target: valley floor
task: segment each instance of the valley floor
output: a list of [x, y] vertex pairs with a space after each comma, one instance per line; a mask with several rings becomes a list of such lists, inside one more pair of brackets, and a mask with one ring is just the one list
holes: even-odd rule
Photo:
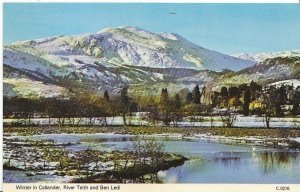
[[[77, 126], [73, 127], [69, 126], [60, 127], [56, 126], [25, 126], [21, 127], [11, 126], [4, 126], [4, 182], [34, 182], [43, 181], [52, 182], [65, 180], [63, 182], [116, 182], [120, 183], [125, 182], [135, 183], [152, 182], [162, 182], [156, 174], [160, 173], [164, 170], [172, 170], [172, 167], [182, 166], [187, 159], [184, 154], [192, 152], [187, 149], [178, 154], [173, 152], [165, 152], [164, 159], [166, 159], [157, 166], [150, 166], [149, 158], [145, 157], [146, 164], [141, 167], [135, 164], [136, 161], [127, 148], [129, 143], [133, 143], [137, 140], [150, 141], [153, 139], [163, 142], [176, 141], [188, 144], [191, 140], [195, 145], [199, 142], [220, 144], [225, 145], [239, 146], [246, 149], [248, 153], [252, 151], [264, 149], [270, 152], [283, 151], [294, 153], [300, 151], [300, 129], [275, 128], [277, 129], [254, 128], [192, 127], [134, 126]], [[241, 157], [229, 156], [231, 157], [223, 157], [226, 151], [222, 153], [222, 160], [237, 160]], [[86, 161], [86, 156], [90, 156], [91, 161]], [[232, 151], [230, 155], [236, 155]], [[115, 145], [120, 145], [116, 149]], [[121, 170], [117, 167], [123, 167]], [[140, 172], [136, 175], [138, 169]]]

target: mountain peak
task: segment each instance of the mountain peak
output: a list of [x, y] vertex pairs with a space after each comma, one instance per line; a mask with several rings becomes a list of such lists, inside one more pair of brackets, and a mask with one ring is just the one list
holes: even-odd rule
[[[232, 79], [228, 79], [228, 84], [232, 83], [241, 82], [237, 77], [241, 78], [245, 84], [251, 79], [255, 81], [262, 78], [273, 78], [292, 77], [297, 79], [297, 71], [293, 72], [293, 65], [278, 65], [279, 67], [268, 66], [265, 68], [257, 65], [253, 66], [256, 62], [248, 60], [244, 60], [201, 47], [189, 41], [177, 34], [171, 33], [154, 33], [143, 30], [137, 27], [123, 26], [124, 27], [108, 28], [104, 29], [97, 33], [83, 34], [79, 35], [51, 37], [20, 42], [10, 45], [4, 47], [3, 56], [3, 63], [5, 67], [7, 78], [13, 78], [17, 77], [15, 81], [8, 80], [7, 82], [13, 90], [18, 90], [23, 88], [19, 82], [23, 83], [25, 81], [17, 79], [25, 77], [31, 80], [59, 85], [60, 80], [63, 79], [67, 82], [77, 83], [84, 82], [92, 88], [99, 90], [115, 90], [125, 84], [133, 84], [163, 82], [167, 79], [173, 78], [176, 83], [180, 82], [203, 83], [219, 77], [217, 73], [210, 71], [221, 71], [225, 69], [233, 71], [237, 71], [252, 66], [253, 68], [240, 73]], [[300, 50], [298, 50], [280, 53], [279, 55], [300, 55]], [[45, 88], [39, 84], [35, 84], [40, 87]], [[222, 83], [226, 81], [222, 78]]]
[[256, 62], [256, 57], [255, 59], [254, 55], [246, 53], [240, 53], [232, 55], [234, 57], [245, 60]]
[[120, 26], [118, 27], [110, 27], [99, 30], [97, 33], [110, 32], [116, 30], [129, 30], [127, 31], [131, 30], [134, 31], [143, 30], [139, 28], [134, 26]]
[[184, 39], [183, 37], [178, 34], [174, 33], [163, 32], [157, 33], [150, 32], [135, 26], [119, 26], [121, 27], [106, 28], [101, 30], [97, 32], [98, 34], [105, 33], [116, 33], [117, 31], [122, 32], [129, 32], [143, 36], [148, 35], [156, 37], [162, 37], [166, 39], [173, 40], [177, 40]]
[[97, 32], [97, 34], [110, 33], [110, 34], [119, 35], [123, 35], [121, 36], [128, 35], [134, 35], [143, 37], [148, 38], [158, 38], [160, 37], [156, 34], [139, 28], [134, 26], [119, 26], [121, 27], [106, 28]]
[[201, 70], [210, 70], [219, 71], [226, 69], [236, 71], [254, 64], [252, 61], [247, 61], [229, 56], [212, 50], [206, 49], [197, 45], [174, 33], [155, 33], [144, 30], [137, 27], [129, 26], [120, 26], [122, 27], [107, 28], [100, 31], [95, 34], [88, 34], [59, 37], [47, 38], [19, 43], [18, 48], [36, 55], [43, 55], [43, 58], [51, 62], [67, 65], [78, 65], [78, 62], [87, 64], [100, 63], [107, 66], [117, 66], [124, 65], [139, 66], [157, 68], [191, 68]]
[[278, 57], [283, 57], [281, 58], [288, 57], [300, 57], [300, 49], [294, 49], [296, 50], [284, 51], [274, 52], [264, 53], [260, 53], [255, 55], [256, 60], [258, 61], [262, 61], [266, 59], [270, 59]]
[[178, 40], [184, 38], [179, 35], [174, 33], [170, 33], [162, 32], [158, 34], [164, 38], [172, 40]]

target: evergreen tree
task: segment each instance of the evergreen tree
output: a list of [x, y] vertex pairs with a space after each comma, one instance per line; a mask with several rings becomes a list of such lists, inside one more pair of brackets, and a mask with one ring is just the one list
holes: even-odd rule
[[206, 91], [206, 86], [204, 86], [201, 91], [201, 95], [204, 95]]
[[239, 93], [240, 95], [239, 91], [239, 88], [237, 87], [229, 87], [229, 89], [228, 94], [229, 98], [239, 98]]
[[293, 95], [292, 103], [293, 105], [292, 111], [292, 115], [298, 115], [299, 113], [300, 106], [299, 108], [300, 100], [300, 87], [298, 87], [295, 91]]
[[107, 125], [107, 117], [110, 113], [110, 115], [112, 114], [111, 105], [109, 94], [107, 90], [105, 90], [104, 95], [104, 99], [100, 104], [100, 105], [103, 110], [103, 120], [104, 120], [103, 124], [106, 125]]
[[258, 99], [260, 96], [261, 91], [262, 93], [262, 86], [259, 85], [253, 81], [251, 81], [250, 85], [251, 101]]
[[186, 103], [189, 104], [193, 101], [193, 94], [191, 93], [187, 93], [186, 98]]
[[126, 114], [128, 113], [130, 104], [130, 99], [128, 95], [128, 88], [126, 85], [125, 88], [124, 86], [120, 92], [120, 109], [122, 114], [123, 120], [125, 126], [127, 125], [126, 120]]
[[287, 97], [286, 92], [284, 85], [283, 85], [278, 89], [276, 90], [274, 94], [275, 94], [275, 98], [276, 98], [274, 102], [275, 104], [275, 114], [278, 118], [279, 117], [283, 116], [283, 112], [281, 108], [281, 105], [285, 104], [286, 102]]
[[196, 85], [193, 91], [193, 103], [196, 104], [200, 104], [201, 94], [199, 88], [199, 87], [200, 86]]
[[248, 88], [249, 90], [249, 86], [245, 83], [241, 84], [238, 86], [240, 92], [244, 92], [247, 91]]
[[104, 98], [106, 102], [109, 102], [109, 94], [107, 90], [105, 90], [104, 94]]
[[243, 114], [246, 116], [250, 115], [249, 114], [249, 108], [251, 97], [250, 89], [249, 87], [245, 90], [244, 94], [244, 98], [243, 109]]
[[161, 92], [160, 101], [160, 108], [163, 113], [164, 113], [168, 111], [169, 101], [168, 91], [167, 88], [163, 88]]
[[221, 90], [220, 95], [222, 98], [226, 98], [227, 100], [228, 96], [228, 92], [227, 87], [223, 87], [225, 86], [221, 87]]
[[179, 122], [182, 118], [182, 115], [180, 110], [181, 108], [181, 103], [180, 99], [179, 94], [176, 94], [174, 98], [170, 104], [172, 106], [170, 106], [171, 108], [170, 112], [171, 112], [170, 116], [170, 120], [173, 122], [173, 126], [178, 126], [178, 120]]
[[175, 97], [174, 103], [174, 107], [175, 111], [179, 111], [181, 107], [181, 103], [180, 99], [179, 94], [176, 94]]
[[155, 101], [154, 98], [150, 97], [149, 100], [146, 101], [146, 111], [148, 111], [149, 112], [148, 117], [148, 118], [153, 125], [155, 125], [157, 120], [159, 119], [159, 114], [158, 105]]
[[220, 92], [214, 91], [213, 94], [212, 93], [210, 100], [211, 98], [211, 105], [212, 107], [216, 107], [219, 103]]
[[264, 91], [262, 95], [263, 99], [262, 108], [263, 115], [263, 119], [265, 123], [266, 128], [270, 128], [270, 122], [272, 117], [274, 117], [274, 108], [276, 108], [276, 103], [273, 101], [277, 100], [275, 92], [276, 92], [276, 88], [273, 86], [269, 86], [271, 87], [265, 87]]
[[278, 90], [278, 102], [280, 102], [280, 104], [285, 104], [287, 100], [287, 95], [286, 88], [283, 84]]
[[220, 94], [221, 98], [221, 102], [222, 102], [224, 106], [228, 106], [228, 102], [229, 98], [228, 91], [227, 87], [221, 87], [221, 91]]
[[168, 97], [168, 92], [167, 88], [163, 88], [161, 92], [160, 101], [160, 109], [162, 113], [162, 115], [163, 121], [165, 125], [169, 125], [170, 121], [170, 111], [172, 110], [170, 110], [172, 106], [170, 106], [169, 95]]

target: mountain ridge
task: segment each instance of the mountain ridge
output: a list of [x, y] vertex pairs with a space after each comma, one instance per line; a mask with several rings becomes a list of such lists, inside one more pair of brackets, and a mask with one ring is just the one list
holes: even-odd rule
[[[120, 88], [125, 85], [131, 85], [136, 88], [142, 85], [161, 86], [174, 85], [174, 91], [186, 87], [190, 89], [196, 84], [203, 86], [208, 82], [215, 82], [216, 87], [223, 85], [232, 85], [238, 83], [245, 83], [252, 80], [264, 83], [291, 78], [298, 78], [299, 70], [299, 59], [297, 50], [288, 55], [288, 51], [281, 54], [266, 54], [261, 56], [262, 61], [249, 61], [222, 54], [218, 52], [204, 48], [193, 43], [174, 33], [153, 33], [134, 27], [107, 28], [95, 33], [67, 36], [58, 36], [17, 42], [4, 46], [3, 56], [4, 66], [4, 79], [8, 79], [5, 85], [8, 93], [12, 90], [24, 90], [18, 87], [32, 81], [41, 82], [35, 84], [40, 87], [41, 83], [56, 86], [57, 91], [68, 92], [61, 88], [72, 89], [79, 87], [86, 90], [102, 91], [107, 90], [117, 93]], [[156, 88], [153, 94], [157, 94]], [[267, 77], [272, 79], [266, 81]]]
[[61, 62], [68, 59], [72, 62], [71, 55], [76, 56], [76, 54], [87, 55], [92, 58], [97, 60], [106, 65], [127, 65], [144, 66], [162, 68], [173, 67], [215, 70], [220, 71], [224, 69], [237, 70], [255, 64], [252, 62], [238, 59], [234, 57], [228, 56], [212, 50], [206, 49], [191, 42], [176, 34], [164, 33], [161, 35], [145, 31], [135, 27], [121, 27], [117, 28], [108, 28], [93, 34], [92, 33], [79, 35], [65, 36], [58, 36], [40, 39], [15, 42], [11, 46], [21, 50], [29, 50], [31, 48], [39, 49], [45, 53], [50, 53], [56, 55]]

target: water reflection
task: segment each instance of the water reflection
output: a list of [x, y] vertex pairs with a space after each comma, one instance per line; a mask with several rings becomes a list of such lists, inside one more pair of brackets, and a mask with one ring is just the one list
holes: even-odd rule
[[187, 141], [194, 142], [191, 140], [185, 139], [173, 137], [163, 137], [145, 136], [127, 136], [127, 137], [115, 135], [115, 137], [95, 137], [89, 136], [91, 137], [86, 137], [80, 138], [80, 142], [100, 143], [113, 142], [128, 142], [137, 141], [138, 139], [145, 140], [156, 140], [165, 142], [172, 141], [184, 141], [189, 142]]
[[136, 141], [137, 139], [137, 137], [108, 137], [104, 138], [96, 137], [87, 137], [85, 138], [81, 138], [80, 141], [81, 142], [99, 143], [114, 142], [119, 142]]
[[229, 152], [222, 152], [218, 154], [220, 155], [218, 156], [213, 158], [214, 163], [220, 163], [224, 165], [225, 166], [238, 166], [240, 163], [241, 158], [239, 154], [241, 153]]
[[131, 183], [162, 183], [162, 181], [158, 175], [158, 173], [154, 173], [150, 174], [144, 175], [134, 179], [130, 180]]
[[270, 173], [282, 168], [292, 167], [294, 163], [297, 158], [297, 153], [295, 152], [291, 152], [285, 151], [283, 152], [267, 152], [259, 153], [258, 156], [261, 168], [261, 169], [265, 174]]
[[[136, 139], [140, 138], [144, 140], [154, 139], [166, 145], [165, 152], [180, 154], [187, 157], [189, 160], [185, 162], [183, 166], [174, 167], [164, 171], [160, 171], [158, 175], [148, 175], [144, 177], [138, 178], [135, 182], [157, 183], [161, 182], [168, 183], [300, 183], [300, 153], [289, 151], [278, 151], [278, 149], [273, 149], [261, 147], [257, 147], [256, 152], [252, 152], [251, 146], [245, 145], [232, 145], [214, 142], [210, 142], [205, 140], [184, 140], [176, 138], [155, 137], [145, 136], [136, 136], [112, 134], [86, 135], [73, 135], [53, 134], [49, 135], [33, 136], [32, 138], [39, 140], [53, 139], [56, 142], [78, 142], [78, 144], [66, 147], [70, 150], [83, 150], [90, 148], [97, 150], [128, 150], [128, 148]], [[23, 139], [29, 138], [25, 136]]]
[[205, 174], [205, 172], [210, 168], [205, 165], [207, 165], [204, 159], [198, 158], [193, 158], [185, 162], [183, 166], [175, 167], [173, 167], [168, 170], [164, 171], [160, 171], [158, 174], [161, 180], [165, 183], [186, 183], [197, 182], [199, 176]]

